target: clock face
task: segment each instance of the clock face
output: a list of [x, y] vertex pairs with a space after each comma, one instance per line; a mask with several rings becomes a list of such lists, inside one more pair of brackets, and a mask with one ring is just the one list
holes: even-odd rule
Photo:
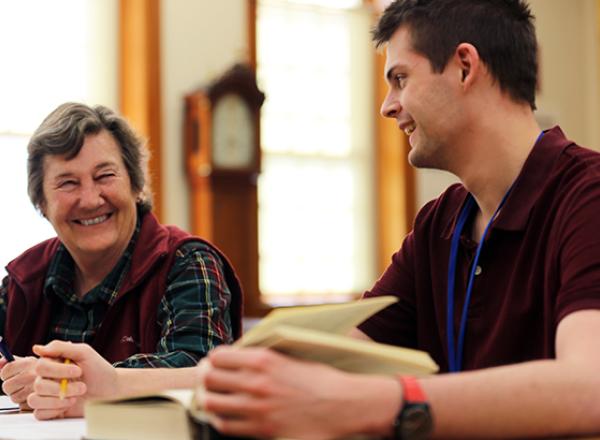
[[212, 129], [213, 153], [213, 165], [218, 168], [233, 169], [241, 169], [248, 168], [253, 165], [255, 150], [254, 142], [255, 138], [253, 116], [246, 101], [238, 95], [230, 93], [219, 98], [213, 110]]

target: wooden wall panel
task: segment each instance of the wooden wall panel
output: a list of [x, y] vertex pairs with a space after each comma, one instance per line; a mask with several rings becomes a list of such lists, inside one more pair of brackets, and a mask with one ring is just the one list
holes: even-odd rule
[[[377, 247], [377, 268], [380, 273], [389, 265], [392, 254], [397, 251], [404, 237], [412, 228], [412, 223], [416, 214], [415, 173], [407, 158], [409, 149], [408, 143], [405, 135], [397, 126], [394, 120], [377, 115], [376, 119], [375, 172], [376, 177]], [[376, 79], [375, 90], [376, 101], [375, 106], [377, 114], [387, 92], [387, 85], [384, 79], [385, 54], [378, 53], [375, 58]]]
[[160, 0], [119, 0], [119, 90], [120, 111], [147, 140], [150, 153], [149, 171], [154, 197], [154, 213], [162, 221], [162, 182], [161, 159], [162, 135], [160, 65]]
[[[391, 256], [397, 251], [405, 235], [412, 229], [412, 225], [416, 212], [416, 195], [415, 172], [408, 162], [409, 146], [405, 135], [398, 128], [395, 121], [384, 117], [379, 114], [379, 110], [387, 92], [387, 84], [384, 78], [385, 54], [380, 49], [374, 58], [375, 80], [375, 104], [374, 109], [376, 113], [375, 144], [376, 202], [377, 206], [376, 214], [377, 234], [377, 268], [380, 273], [389, 265]], [[373, 11], [373, 24], [375, 25], [380, 15], [389, 4], [391, 0], [363, 0], [365, 4], [370, 5]]]

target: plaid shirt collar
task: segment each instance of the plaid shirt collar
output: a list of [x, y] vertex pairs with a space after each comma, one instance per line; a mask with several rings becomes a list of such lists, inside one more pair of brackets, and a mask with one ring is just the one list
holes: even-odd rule
[[49, 266], [44, 285], [44, 293], [49, 300], [54, 295], [65, 303], [71, 305], [103, 303], [111, 305], [117, 296], [119, 289], [129, 270], [136, 241], [140, 231], [142, 214], [138, 211], [135, 229], [131, 239], [124, 253], [115, 266], [99, 285], [89, 291], [80, 299], [73, 290], [73, 284], [75, 272], [75, 262], [65, 246], [61, 243], [51, 261]]

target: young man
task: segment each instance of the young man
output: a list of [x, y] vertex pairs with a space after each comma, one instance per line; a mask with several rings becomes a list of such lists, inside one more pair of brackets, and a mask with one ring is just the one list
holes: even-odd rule
[[373, 35], [377, 45], [387, 45], [385, 74], [390, 88], [380, 112], [395, 120], [410, 138], [409, 160], [413, 166], [448, 170], [460, 178], [462, 184], [451, 186], [441, 197], [425, 206], [392, 263], [367, 296], [394, 294], [400, 301], [363, 324], [354, 335], [428, 351], [447, 374], [416, 380], [358, 376], [335, 371], [325, 366], [298, 361], [264, 350], [217, 349], [209, 355], [209, 369], [203, 380], [207, 390], [202, 403], [214, 416], [213, 423], [222, 433], [295, 438], [332, 438], [360, 432], [416, 440], [431, 435], [450, 437], [526, 437], [600, 432], [600, 346], [595, 335], [600, 334], [600, 236], [595, 222], [600, 208], [600, 155], [569, 142], [558, 127], [542, 133], [533, 114], [537, 76], [537, 45], [529, 7], [522, 0], [399, 0], [388, 6]]
[[[387, 271], [366, 296], [394, 294], [400, 301], [363, 324], [354, 336], [427, 350], [446, 374], [419, 379], [352, 375], [321, 365], [297, 360], [263, 349], [218, 348], [211, 352], [200, 374], [206, 390], [200, 403], [213, 415], [212, 424], [224, 434], [264, 437], [337, 438], [359, 433], [418, 440], [429, 435], [460, 438], [550, 436], [600, 432], [600, 280], [600, 239], [595, 222], [600, 208], [600, 155], [572, 144], [557, 127], [542, 134], [533, 114], [537, 69], [537, 47], [531, 14], [523, 0], [398, 0], [387, 8], [374, 34], [377, 45], [386, 45], [389, 92], [381, 108], [384, 116], [394, 118], [410, 138], [409, 160], [414, 166], [444, 169], [456, 174], [463, 184], [450, 187], [441, 197], [425, 206]], [[58, 363], [39, 363], [38, 374], [55, 380], [37, 382], [51, 393], [56, 393], [56, 379], [61, 377]], [[44, 349], [49, 357], [65, 356], [58, 350]]]

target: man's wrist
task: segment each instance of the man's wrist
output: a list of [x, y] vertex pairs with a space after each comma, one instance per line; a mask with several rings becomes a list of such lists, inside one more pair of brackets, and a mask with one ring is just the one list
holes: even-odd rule
[[433, 419], [427, 398], [417, 379], [411, 376], [398, 376], [398, 382], [402, 385], [403, 400], [403, 404], [397, 415], [393, 424], [393, 430], [392, 438], [399, 440], [420, 440], [428, 438], [433, 430]]
[[[365, 419], [360, 432], [364, 434], [388, 438], [392, 438], [394, 422], [396, 417], [403, 405], [402, 386], [394, 377], [376, 376], [375, 378], [377, 382], [371, 381], [368, 392], [370, 399], [364, 399], [363, 402], [364, 407], [363, 412]], [[351, 433], [356, 434], [357, 430]]]

